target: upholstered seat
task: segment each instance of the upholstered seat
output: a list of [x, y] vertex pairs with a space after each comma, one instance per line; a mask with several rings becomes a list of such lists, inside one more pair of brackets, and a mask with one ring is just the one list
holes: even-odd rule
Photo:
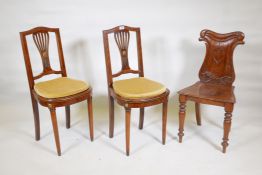
[[142, 98], [153, 97], [161, 94], [165, 92], [166, 91], [166, 87], [160, 83], [153, 81], [143, 77], [137, 77], [139, 78], [134, 78], [122, 80], [114, 81], [113, 84], [113, 88], [116, 94], [126, 98]]
[[84, 91], [88, 89], [89, 87], [90, 86], [86, 83], [82, 81], [69, 78], [65, 77], [56, 78], [56, 79], [40, 82], [35, 84], [34, 89], [38, 95], [39, 95], [46, 98], [55, 98], [64, 97], [76, 94]]
[[213, 100], [221, 102], [234, 103], [235, 103], [234, 86], [230, 86], [220, 85], [211, 84], [203, 83], [199, 81], [191, 86], [190, 86], [179, 91], [178, 94], [189, 96], [196, 97], [209, 100]]

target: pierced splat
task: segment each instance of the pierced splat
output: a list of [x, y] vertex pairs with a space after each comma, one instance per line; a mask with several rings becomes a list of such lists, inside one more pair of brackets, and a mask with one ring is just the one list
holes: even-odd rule
[[245, 35], [241, 32], [235, 32], [224, 34], [219, 34], [209, 30], [203, 30], [200, 35], [200, 41], [206, 41], [206, 55], [204, 61], [201, 68], [199, 72], [199, 77], [202, 82], [218, 84], [230, 85], [234, 82], [235, 78], [235, 74], [233, 64], [233, 52], [235, 47], [239, 44], [244, 44], [243, 40]]
[[130, 35], [129, 31], [121, 30], [119, 31], [114, 33], [114, 37], [117, 45], [119, 49], [121, 58], [122, 66], [122, 71], [129, 70], [130, 70], [128, 59], [128, 50]]
[[40, 54], [42, 60], [43, 66], [43, 72], [47, 72], [52, 71], [52, 70], [50, 66], [49, 53], [49, 36], [48, 32], [40, 32], [36, 33], [33, 33], [33, 39]]

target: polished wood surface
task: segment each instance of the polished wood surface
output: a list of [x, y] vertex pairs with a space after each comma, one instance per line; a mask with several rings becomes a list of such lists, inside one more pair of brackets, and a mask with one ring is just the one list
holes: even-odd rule
[[208, 30], [202, 30], [200, 34], [199, 40], [205, 42], [206, 46], [206, 54], [202, 65], [199, 72], [199, 77], [200, 81], [197, 82], [191, 86], [183, 89], [178, 92], [180, 105], [179, 106], [179, 142], [182, 142], [182, 138], [184, 135], [184, 124], [186, 112], [186, 102], [189, 100], [195, 102], [197, 124], [201, 125], [200, 103], [213, 105], [220, 106], [224, 107], [225, 111], [224, 126], [224, 133], [222, 145], [223, 147], [222, 152], [225, 153], [228, 145], [228, 138], [231, 125], [231, 121], [234, 104], [236, 102], [234, 92], [234, 86], [232, 85], [235, 79], [235, 75], [233, 63], [233, 53], [236, 46], [240, 44], [244, 44], [244, 34], [241, 32], [233, 32], [225, 34], [221, 34]]
[[[160, 104], [163, 103], [163, 122], [162, 139], [162, 143], [165, 144], [166, 134], [167, 109], [167, 105], [169, 92], [168, 88], [163, 94], [148, 98], [143, 98], [133, 99], [122, 97], [115, 93], [113, 87], [112, 88], [113, 79], [127, 73], [135, 74], [140, 77], [144, 77], [143, 63], [141, 41], [140, 28], [135, 27], [123, 26], [118, 26], [111, 29], [103, 31], [103, 36], [105, 57], [107, 76], [108, 91], [109, 107], [109, 137], [112, 138], [114, 134], [114, 101], [125, 108], [126, 118], [125, 122], [126, 132], [126, 155], [129, 155], [130, 151], [130, 122], [131, 108], [140, 108], [139, 130], [143, 128], [144, 116], [144, 107]], [[120, 53], [121, 60], [122, 66], [120, 71], [116, 73], [112, 73], [111, 60], [109, 45], [109, 35], [113, 34], [116, 43]], [[128, 57], [128, 48], [130, 39], [130, 32], [134, 32], [136, 36], [137, 53], [138, 61], [138, 70], [135, 70], [130, 67]]]
[[[35, 92], [34, 88], [35, 80], [39, 79], [47, 75], [54, 74], [59, 74], [63, 77], [67, 77], [66, 69], [65, 65], [64, 58], [60, 33], [58, 28], [37, 27], [27, 31], [20, 32], [20, 36], [24, 58], [27, 74], [33, 110], [35, 126], [35, 139], [40, 141], [40, 125], [39, 116], [38, 103], [43, 106], [48, 107], [50, 111], [54, 134], [57, 149], [57, 153], [60, 157], [61, 153], [59, 135], [56, 116], [56, 107], [65, 107], [66, 119], [66, 128], [70, 128], [70, 105], [86, 100], [88, 100], [89, 121], [90, 129], [90, 137], [93, 141], [93, 124], [92, 99], [92, 88], [90, 87], [86, 90], [82, 92], [72, 95], [64, 97], [58, 98], [47, 98], [40, 96]], [[33, 75], [32, 67], [28, 48], [27, 39], [31, 35], [35, 44], [40, 54], [42, 61], [43, 69], [42, 73], [37, 75]], [[60, 65], [60, 70], [52, 70], [49, 57], [49, 41], [50, 39], [49, 34], [54, 33], [55, 35], [57, 46]]]

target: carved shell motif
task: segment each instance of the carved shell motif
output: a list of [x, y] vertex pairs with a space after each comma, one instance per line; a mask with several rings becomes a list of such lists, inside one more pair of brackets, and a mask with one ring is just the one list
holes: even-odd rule
[[33, 39], [36, 46], [40, 54], [42, 61], [43, 65], [43, 69], [46, 70], [50, 70], [51, 68], [50, 69], [49, 52], [49, 36], [48, 32], [37, 32], [39, 33], [34, 33], [33, 35]]
[[121, 59], [122, 63], [122, 70], [129, 69], [130, 69], [128, 59], [128, 49], [130, 37], [130, 35], [129, 31], [125, 31], [124, 29], [114, 33], [114, 37], [117, 45], [120, 52]]

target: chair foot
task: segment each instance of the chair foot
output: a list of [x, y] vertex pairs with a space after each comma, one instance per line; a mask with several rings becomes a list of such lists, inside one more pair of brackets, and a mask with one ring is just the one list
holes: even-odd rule
[[125, 108], [125, 121], [126, 137], [126, 155], [129, 156], [130, 148], [130, 121], [131, 109], [129, 108]]
[[233, 109], [233, 104], [226, 104], [225, 109], [224, 127], [224, 129], [223, 142], [221, 144], [223, 148], [222, 151], [224, 153], [226, 153], [226, 148], [227, 148], [229, 144], [228, 145], [229, 138], [228, 140], [230, 130], [231, 128], [232, 113]]
[[114, 134], [114, 101], [113, 97], [110, 97], [109, 95], [109, 138], [113, 138]]
[[197, 125], [200, 126], [201, 126], [201, 119], [200, 108], [200, 104], [199, 103], [195, 103], [195, 107], [196, 117]]
[[142, 130], [143, 129], [144, 117], [144, 108], [140, 108], [140, 112], [139, 125], [139, 129]]
[[34, 118], [35, 134], [35, 140], [38, 141], [40, 140], [40, 124], [39, 113], [38, 104], [33, 95], [31, 93], [31, 97], [33, 112]]
[[165, 145], [166, 141], [166, 132], [167, 118], [167, 113], [168, 101], [166, 101], [163, 103], [162, 116], [162, 144]]
[[70, 127], [70, 106], [66, 106], [65, 108], [66, 118], [66, 128], [69, 129]]
[[60, 142], [59, 137], [58, 125], [57, 124], [56, 111], [55, 107], [49, 106], [49, 108], [51, 116], [52, 123], [53, 129], [55, 140], [57, 151], [58, 156], [61, 156]]
[[90, 96], [87, 101], [88, 105], [88, 113], [89, 125], [90, 139], [92, 142], [94, 139], [94, 135], [93, 120], [93, 111], [92, 100], [92, 96]]

